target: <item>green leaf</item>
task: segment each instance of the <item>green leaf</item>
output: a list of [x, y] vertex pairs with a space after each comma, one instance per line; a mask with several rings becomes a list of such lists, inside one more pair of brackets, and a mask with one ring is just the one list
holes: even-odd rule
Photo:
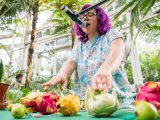
[[151, 0], [140, 0], [139, 6], [141, 7], [139, 7], [140, 11], [143, 11], [146, 7], [147, 9], [147, 7], [149, 4]]
[[143, 17], [145, 17], [145, 16], [151, 8], [155, 3], [155, 0], [149, 0], [148, 3], [147, 9], [144, 11]]
[[82, 0], [83, 3], [87, 3], [91, 1], [89, 0]]
[[133, 37], [133, 32], [134, 20], [135, 18], [133, 14], [134, 14], [133, 10], [131, 13], [131, 17], [130, 28], [130, 33], [132, 39]]
[[146, 36], [144, 37], [148, 36], [150, 39], [151, 40], [155, 40], [155, 36], [158, 36], [160, 31], [160, 21], [159, 23], [160, 19], [160, 18], [156, 17], [157, 18], [154, 18], [148, 21], [142, 22], [142, 26], [141, 24], [142, 28], [140, 33], [142, 37]]
[[138, 5], [137, 5], [133, 8], [132, 12], [131, 16], [132, 14], [134, 18], [134, 23], [137, 28], [140, 29], [141, 27], [141, 23], [139, 18]]
[[58, 19], [52, 18], [54, 19], [50, 19], [49, 22], [56, 23], [61, 23], [62, 21], [62, 19]]
[[69, 28], [71, 27], [67, 24], [61, 24], [63, 25], [56, 26], [55, 30], [53, 34], [63, 33], [67, 31], [68, 27]]
[[3, 63], [1, 59], [0, 61], [0, 83], [2, 81], [3, 73]]
[[5, 50], [10, 58], [11, 58], [11, 56], [9, 52], [8, 51], [8, 50], [5, 45], [4, 45], [0, 43], [0, 49], [1, 49]]
[[69, 4], [70, 2], [70, 0], [63, 0], [63, 4]]
[[133, 6], [136, 1], [137, 0], [133, 0], [129, 2], [128, 2], [119, 12], [114, 15], [114, 20], [116, 20], [123, 12], [127, 10], [131, 7]]

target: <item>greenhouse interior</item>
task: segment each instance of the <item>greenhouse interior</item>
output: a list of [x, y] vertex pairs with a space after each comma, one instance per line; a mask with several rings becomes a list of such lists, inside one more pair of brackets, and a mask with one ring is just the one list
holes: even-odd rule
[[1, 0], [0, 3], [0, 90], [0, 114], [3, 120], [7, 120], [24, 119], [33, 120], [37, 119], [42, 120], [49, 120], [53, 119], [60, 120], [70, 120], [81, 119], [90, 120], [94, 119], [115, 120], [160, 120], [160, 64], [160, 0]]

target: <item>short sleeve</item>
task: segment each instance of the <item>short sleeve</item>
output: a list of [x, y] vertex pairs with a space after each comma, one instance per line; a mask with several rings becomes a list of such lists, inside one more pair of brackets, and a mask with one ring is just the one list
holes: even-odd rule
[[77, 65], [78, 62], [78, 53], [79, 41], [77, 41], [74, 46], [71, 52], [70, 57]]
[[118, 31], [119, 30], [114, 29], [110, 29], [107, 34], [107, 36], [109, 44], [114, 40], [118, 38], [122, 38], [123, 40], [123, 34]]

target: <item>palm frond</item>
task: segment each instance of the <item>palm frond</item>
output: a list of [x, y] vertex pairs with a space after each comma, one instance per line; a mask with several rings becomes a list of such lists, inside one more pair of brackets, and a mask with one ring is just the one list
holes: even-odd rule
[[[64, 32], [69, 30], [69, 29], [73, 23], [73, 22], [60, 8], [61, 5], [64, 4], [68, 7], [75, 12], [77, 12], [81, 9], [80, 8], [83, 4], [88, 2], [89, 0], [64, 0], [60, 2], [59, 0], [54, 0], [51, 5], [55, 7], [56, 8], [53, 12], [51, 16], [50, 22], [51, 21], [53, 23], [55, 23], [59, 25], [56, 27], [55, 34]], [[97, 1], [95, 0], [92, 1], [93, 3]]]
[[142, 25], [143, 27], [143, 31], [142, 29], [140, 33], [142, 36], [151, 35], [149, 34], [154, 34], [158, 33], [159, 35], [160, 31], [160, 25], [152, 24], [146, 23]]
[[56, 25], [55, 30], [53, 34], [63, 34], [61, 33], [69, 32], [69, 29], [71, 32], [70, 28], [72, 27], [67, 24], [63, 24], [61, 25], [57, 26]]
[[0, 44], [0, 48], [1, 50], [5, 50], [10, 58], [11, 58], [11, 56], [9, 52], [8, 51], [7, 47], [1, 43]]
[[[145, 0], [144, 3], [145, 5], [141, 4], [144, 6], [146, 6], [146, 7], [146, 9], [144, 9], [145, 7], [143, 8], [144, 10], [143, 18], [145, 17], [148, 12], [155, 3], [155, 0]], [[147, 3], [148, 4], [146, 4], [146, 3]], [[140, 8], [141, 8], [141, 7], [140, 6]]]
[[125, 13], [123, 12], [129, 9], [129, 8], [133, 6], [136, 1], [137, 0], [132, 0], [126, 4], [121, 10], [114, 15], [114, 19], [112, 20], [117, 20], [118, 17], [123, 13]]
[[135, 26], [138, 30], [139, 31], [143, 30], [142, 29], [142, 27], [140, 19], [145, 17], [150, 10], [155, 4], [158, 1], [156, 0], [131, 0], [131, 1], [124, 5], [124, 7], [118, 12], [114, 15], [114, 20], [115, 20], [122, 14], [126, 11], [129, 10], [127, 11], [131, 11], [130, 18], [131, 18], [130, 23], [130, 32], [132, 38], [133, 36], [133, 30]]
[[135, 25], [138, 29], [139, 31], [141, 27], [141, 23], [139, 18], [139, 14], [138, 9], [139, 11], [138, 7], [138, 3], [139, 5], [140, 0], [137, 2], [137, 5], [136, 3], [131, 12], [131, 16], [130, 29], [131, 38], [133, 38], [133, 28]]

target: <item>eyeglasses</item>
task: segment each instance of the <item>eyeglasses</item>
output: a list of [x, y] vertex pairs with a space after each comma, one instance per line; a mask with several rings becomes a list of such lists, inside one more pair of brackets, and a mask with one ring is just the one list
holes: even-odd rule
[[94, 13], [95, 12], [87, 12], [87, 13], [80, 15], [80, 19], [84, 19], [85, 16], [90, 17], [92, 17], [98, 14]]

